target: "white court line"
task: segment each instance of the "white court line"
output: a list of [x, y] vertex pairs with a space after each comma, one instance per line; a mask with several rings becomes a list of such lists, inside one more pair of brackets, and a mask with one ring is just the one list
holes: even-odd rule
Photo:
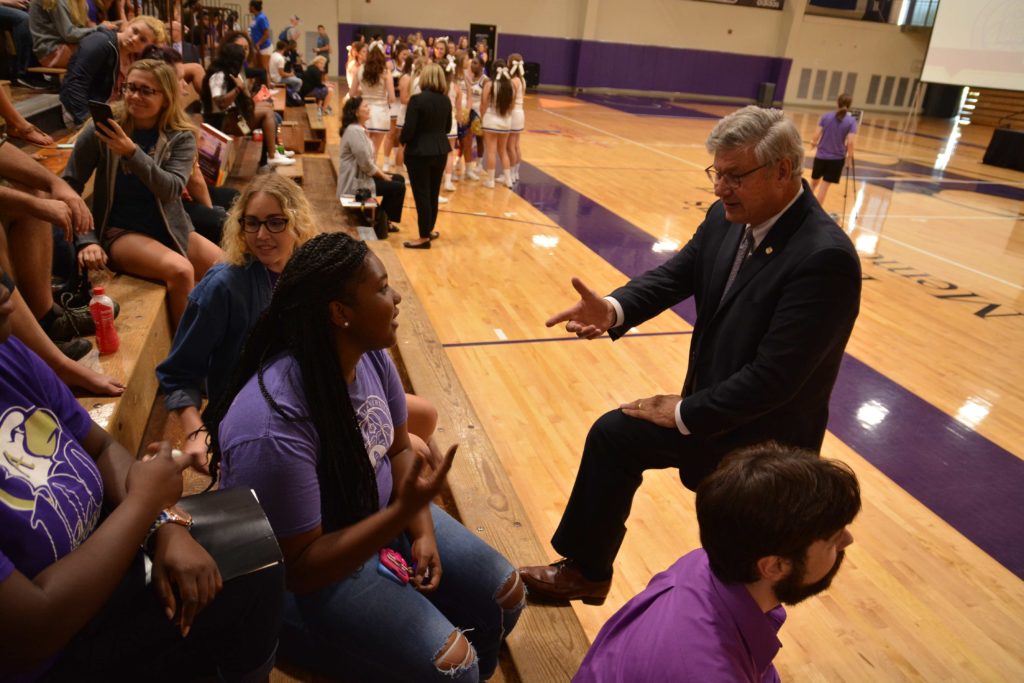
[[951, 259], [936, 254], [920, 248], [903, 241], [882, 235], [881, 239], [886, 240], [935, 259], [989, 279], [1018, 290], [1024, 290], [1024, 286], [1014, 283], [976, 269]]
[[864, 218], [887, 219], [914, 219], [943, 220], [969, 221], [976, 220], [997, 220], [1002, 221], [1011, 220], [1015, 221], [1020, 220], [1020, 216], [1014, 214], [1010, 214], [990, 216], [969, 216], [939, 215], [906, 215], [884, 214], [874, 215], [866, 214], [862, 215], [858, 214], [858, 222]]
[[704, 166], [688, 160], [676, 156], [642, 143], [607, 131], [564, 115], [562, 115], [550, 110], [543, 110], [548, 114], [567, 120], [575, 124], [586, 127], [603, 134], [626, 142], [663, 156], [682, 162], [700, 170], [704, 170]]
[[948, 184], [962, 184], [993, 185], [1024, 186], [1024, 183], [1009, 181], [1002, 182], [996, 181], [970, 180], [963, 180], [932, 178], [913, 178], [891, 177], [869, 177], [857, 176], [857, 181], [886, 181], [906, 183], [906, 182], [925, 183]]
[[508, 339], [507, 334], [500, 328], [494, 328], [494, 331], [498, 339], [502, 341], [507, 341]]

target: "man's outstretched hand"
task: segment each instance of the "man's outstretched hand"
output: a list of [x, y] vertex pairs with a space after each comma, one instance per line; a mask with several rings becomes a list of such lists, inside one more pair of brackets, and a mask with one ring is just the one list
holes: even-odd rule
[[571, 281], [573, 286], [580, 295], [580, 300], [573, 306], [549, 318], [545, 323], [547, 327], [552, 327], [565, 321], [567, 331], [576, 334], [578, 338], [593, 339], [601, 336], [614, 325], [616, 314], [611, 304], [585, 285], [579, 278], [574, 277]]

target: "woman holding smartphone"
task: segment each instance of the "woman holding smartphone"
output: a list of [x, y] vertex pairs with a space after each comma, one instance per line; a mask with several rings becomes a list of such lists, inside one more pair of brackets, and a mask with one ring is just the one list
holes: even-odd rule
[[221, 487], [253, 487], [266, 512], [284, 553], [288, 583], [281, 656], [320, 673], [358, 681], [479, 681], [494, 674], [500, 642], [513, 628], [526, 601], [521, 579], [507, 560], [430, 501], [440, 489], [455, 453], [454, 445], [434, 470], [410, 446], [404, 390], [387, 349], [394, 344], [400, 295], [389, 286], [386, 269], [364, 244], [340, 232], [318, 235], [297, 250], [283, 271], [268, 309], [249, 336], [232, 389], [207, 416], [213, 439], [213, 469], [222, 468]]
[[125, 82], [125, 101], [114, 106], [114, 117], [107, 122], [89, 121], [78, 137], [63, 177], [79, 193], [95, 173], [92, 207], [95, 230], [76, 237], [79, 265], [93, 270], [109, 265], [118, 271], [166, 283], [172, 326], [176, 327], [196, 280], [223, 256], [218, 246], [196, 233], [184, 209], [181, 196], [196, 157], [196, 129], [180, 106], [180, 88], [174, 68], [159, 60], [139, 60], [129, 68]]

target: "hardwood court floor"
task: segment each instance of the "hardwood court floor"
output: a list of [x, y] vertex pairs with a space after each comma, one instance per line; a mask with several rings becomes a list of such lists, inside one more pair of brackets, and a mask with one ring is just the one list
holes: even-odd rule
[[[839, 214], [861, 252], [865, 277], [862, 308], [837, 390], [823, 454], [849, 462], [862, 480], [864, 509], [851, 528], [856, 540], [831, 591], [791, 609], [777, 663], [785, 681], [1012, 681], [1024, 679], [1024, 596], [1019, 549], [1013, 548], [1024, 522], [1020, 457], [1024, 456], [1024, 372], [1019, 364], [1024, 348], [1024, 174], [980, 165], [990, 129], [967, 127], [951, 145], [949, 124], [916, 122], [911, 134], [900, 134], [903, 120], [867, 113], [859, 136], [856, 185], [833, 187], [824, 208]], [[565, 97], [528, 96], [522, 186], [515, 192], [462, 182], [442, 211], [437, 228], [442, 235], [430, 252], [401, 252], [401, 259], [540, 536], [549, 539], [568, 497], [587, 429], [599, 415], [626, 400], [678, 391], [685, 373], [691, 324], [669, 311], [620, 341], [573, 341], [543, 325], [544, 318], [575, 301], [568, 279], [576, 274], [602, 294], [687, 241], [714, 197], [703, 170], [711, 161], [702, 144], [716, 119], [732, 107], [686, 103], [683, 116], [650, 116]], [[589, 637], [655, 574], [698, 545], [692, 496], [669, 471], [649, 473], [636, 499], [609, 600], [603, 607], [576, 607]], [[812, 137], [820, 111], [792, 110], [805, 139]], [[415, 234], [415, 215], [410, 194], [401, 238]], [[550, 561], [548, 557], [509, 558], [516, 564]]]

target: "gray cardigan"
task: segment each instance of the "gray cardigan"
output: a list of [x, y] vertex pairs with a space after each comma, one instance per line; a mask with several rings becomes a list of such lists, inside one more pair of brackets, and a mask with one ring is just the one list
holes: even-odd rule
[[[133, 155], [124, 159], [129, 170], [141, 179], [154, 195], [164, 219], [165, 227], [182, 254], [186, 256], [189, 236], [194, 228], [183, 206], [181, 196], [192, 170], [197, 148], [194, 133], [186, 130], [161, 131], [152, 158], [138, 147]], [[80, 194], [88, 180], [96, 171], [91, 204], [95, 225], [95, 230], [76, 237], [76, 247], [80, 249], [90, 244], [102, 244], [102, 237], [114, 200], [113, 194], [120, 157], [99, 141], [95, 133], [94, 122], [90, 119], [83, 128], [77, 139], [62, 178]]]
[[87, 35], [97, 29], [93, 27], [79, 27], [73, 24], [66, 2], [58, 2], [52, 11], [47, 11], [42, 8], [42, 3], [37, 0], [29, 5], [29, 23], [32, 35], [33, 51], [38, 59], [42, 59], [61, 44], [77, 44]]
[[336, 189], [336, 196], [353, 195], [357, 189], [369, 189], [372, 193], [375, 187], [373, 177], [378, 171], [374, 161], [374, 152], [372, 143], [364, 128], [356, 122], [346, 127], [341, 140], [340, 164]]

